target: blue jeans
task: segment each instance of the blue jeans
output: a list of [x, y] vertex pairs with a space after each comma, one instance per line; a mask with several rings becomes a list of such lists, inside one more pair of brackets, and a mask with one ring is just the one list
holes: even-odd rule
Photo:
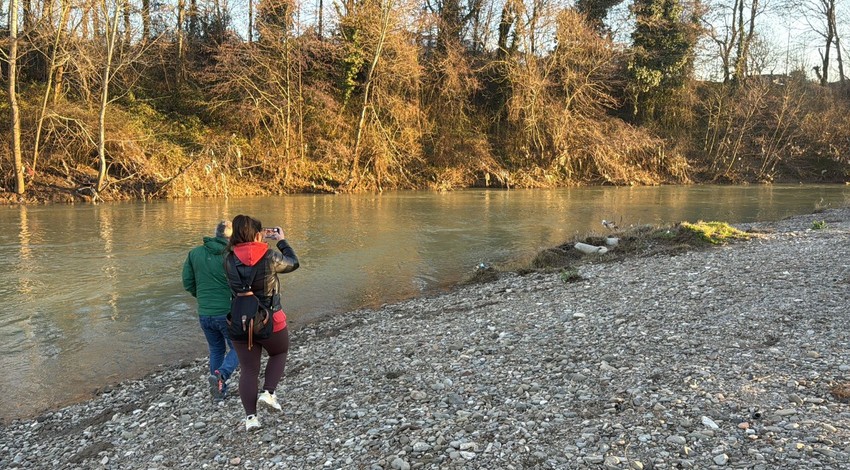
[[199, 316], [200, 325], [203, 331], [207, 341], [209, 349], [209, 361], [210, 375], [217, 369], [221, 374], [222, 378], [226, 380], [231, 376], [238, 364], [238, 358], [228, 335], [226, 315], [219, 316]]

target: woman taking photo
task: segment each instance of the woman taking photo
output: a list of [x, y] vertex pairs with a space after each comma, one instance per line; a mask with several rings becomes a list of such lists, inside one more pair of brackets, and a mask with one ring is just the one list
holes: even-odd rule
[[[233, 333], [233, 327], [239, 327], [239, 318], [233, 318], [231, 327], [232, 341], [240, 363], [239, 394], [246, 413], [246, 431], [261, 427], [256, 413], [258, 402], [278, 411], [282, 409], [274, 393], [284, 372], [289, 346], [289, 339], [286, 316], [281, 307], [279, 274], [291, 272], [300, 266], [294, 251], [284, 238], [283, 230], [279, 227], [264, 230], [260, 221], [246, 215], [237, 215], [232, 222], [232, 233], [225, 262], [225, 269], [234, 299], [243, 296], [255, 296], [261, 311], [268, 312], [273, 325], [268, 332], [241, 338]], [[269, 356], [265, 370], [262, 392], [258, 395], [258, 379], [263, 349]], [[279, 251], [273, 250], [263, 241], [264, 237], [275, 241]]]

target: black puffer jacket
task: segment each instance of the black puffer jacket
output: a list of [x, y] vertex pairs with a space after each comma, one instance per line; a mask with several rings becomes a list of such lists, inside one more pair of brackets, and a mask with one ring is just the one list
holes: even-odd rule
[[279, 252], [270, 249], [266, 243], [258, 242], [243, 243], [235, 246], [232, 251], [225, 256], [225, 270], [227, 274], [229, 285], [234, 296], [238, 292], [244, 291], [245, 284], [250, 280], [252, 267], [256, 267], [256, 274], [250, 288], [262, 304], [272, 312], [276, 312], [282, 309], [280, 299], [280, 284], [277, 274], [292, 272], [300, 266], [294, 251], [286, 240], [281, 240], [276, 243]]

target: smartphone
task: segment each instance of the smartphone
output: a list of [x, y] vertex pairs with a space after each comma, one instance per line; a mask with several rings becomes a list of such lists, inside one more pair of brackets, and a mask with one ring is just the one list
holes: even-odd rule
[[276, 234], [280, 234], [280, 229], [276, 227], [274, 228], [265, 228], [263, 229], [265, 238], [270, 238], [274, 236]]

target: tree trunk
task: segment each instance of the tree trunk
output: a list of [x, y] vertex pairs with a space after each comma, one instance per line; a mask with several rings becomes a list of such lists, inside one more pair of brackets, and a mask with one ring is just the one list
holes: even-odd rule
[[253, 33], [254, 25], [253, 14], [254, 16], [253, 7], [253, 0], [248, 0], [248, 42], [250, 45], [253, 41]]
[[47, 83], [45, 89], [39, 114], [34, 142], [34, 146], [32, 164], [32, 171], [36, 171], [39, 154], [41, 133], [48, 103], [51, 95], [51, 91], [53, 84], [53, 77], [57, 70], [57, 56], [64, 30], [65, 24], [70, 8], [70, 0], [61, 0], [61, 15], [55, 33], [54, 42], [51, 50], [51, 54], [47, 76]]
[[189, 26], [188, 30], [190, 39], [197, 39], [199, 35], [198, 17], [198, 13], [197, 0], [190, 0], [189, 15]]
[[98, 194], [104, 189], [107, 172], [107, 164], [105, 152], [105, 130], [106, 112], [109, 101], [109, 85], [111, 78], [111, 70], [116, 40], [118, 35], [119, 9], [117, 4], [113, 6], [113, 12], [111, 21], [109, 17], [108, 4], [108, 0], [103, 0], [103, 14], [106, 21], [105, 38], [106, 55], [102, 77], [102, 86], [99, 115], [98, 138], [98, 146], [99, 170], [96, 191]]
[[80, 39], [84, 40], [89, 39], [89, 32], [90, 16], [91, 6], [83, 6], [82, 9], [80, 24], [81, 26], [80, 35]]
[[[99, 38], [102, 34], [100, 27], [100, 15], [97, 7], [94, 6], [90, 9], [91, 23], [92, 28], [91, 33], [91, 39], [95, 39]], [[109, 18], [104, 18], [105, 21]]]
[[285, 50], [286, 78], [286, 115], [285, 138], [285, 142], [284, 146], [285, 152], [285, 158], [287, 162], [290, 157], [292, 120], [292, 80], [291, 73], [292, 69], [291, 58], [291, 52], [292, 42], [289, 37], [290, 31], [285, 31]]
[[124, 34], [124, 42], [129, 45], [131, 42], [131, 34], [132, 30], [131, 21], [131, 5], [130, 0], [123, 0], [123, 4]]
[[322, 39], [323, 35], [323, 0], [319, 0], [318, 9], [318, 36], [320, 40]]
[[33, 0], [23, 0], [23, 31], [30, 31], [35, 21], [33, 17]]
[[741, 66], [741, 71], [737, 78], [742, 80], [749, 72], [748, 65], [750, 48], [754, 35], [754, 26], [758, 10], [758, 0], [752, 0], [750, 12], [749, 27], [745, 36], [743, 31], [741, 31], [742, 44], [741, 51], [741, 55], [739, 58], [739, 63]]
[[[3, 81], [6, 75], [7, 68], [7, 64], [5, 60], [0, 60], [0, 81]], [[7, 28], [0, 34], [0, 38], [8, 38], [8, 23]], [[3, 9], [3, 0], [0, 0], [0, 11], [4, 10]], [[7, 14], [6, 19], [10, 18]]]
[[508, 36], [514, 21], [514, 13], [511, 7], [510, 0], [503, 5], [498, 30], [498, 38], [497, 42], [499, 55], [502, 56], [506, 55], [507, 51]]
[[737, 26], [738, 34], [737, 55], [736, 60], [734, 76], [736, 80], [740, 80], [743, 76], [745, 72], [744, 70], [746, 66], [746, 61], [743, 56], [744, 36], [744, 0], [736, 0], [738, 8], [738, 28]]
[[832, 24], [831, 28], [834, 34], [834, 42], [836, 50], [836, 58], [838, 69], [840, 83], [844, 84], [845, 80], [845, 75], [843, 67], [843, 60], [838, 27], [836, 20], [835, 5], [832, 1], [833, 6], [830, 10], [829, 22]]
[[821, 86], [827, 86], [828, 82], [830, 59], [830, 53], [835, 37], [834, 23], [830, 20], [835, 16], [835, 4], [834, 0], [825, 0], [825, 9], [827, 28], [825, 35], [825, 48], [821, 55], [822, 63]]
[[[65, 64], [68, 59], [67, 54], [57, 66], [55, 71], [53, 91], [51, 102], [54, 106], [58, 103], [62, 95], [64, 83], [64, 78]], [[68, 23], [70, 16], [70, 12], [72, 7], [71, 0], [60, 0], [62, 10], [64, 13], [60, 20], [58, 27], [61, 30], [67, 30], [69, 33], [69, 38], [72, 34], [72, 30], [68, 27]]]
[[389, 27], [389, 17], [392, 4], [392, 0], [389, 0], [386, 6], [382, 8], [382, 24], [380, 37], [376, 45], [374, 54], [368, 71], [364, 88], [363, 99], [357, 127], [352, 162], [346, 184], [351, 189], [355, 188], [359, 181], [359, 165], [360, 151], [362, 140], [362, 135], [365, 124], [365, 120], [370, 101], [370, 95], [373, 83], [373, 77], [382, 53]]
[[148, 41], [150, 37], [151, 33], [150, 1], [151, 0], [142, 0], [142, 9], [141, 13], [142, 17], [142, 42], [144, 43]]
[[8, 97], [10, 108], [10, 125], [12, 134], [11, 145], [11, 153], [13, 158], [16, 186], [16, 193], [20, 195], [24, 194], [25, 190], [24, 171], [21, 148], [21, 132], [19, 106], [17, 100], [17, 91], [16, 87], [17, 77], [18, 43], [18, 0], [11, 0], [9, 7], [9, 33], [10, 43], [8, 57]]
[[177, 38], [177, 61], [176, 80], [178, 85], [182, 83], [185, 57], [185, 33], [184, 24], [185, 0], [178, 0], [177, 5], [177, 26], [176, 30]]

